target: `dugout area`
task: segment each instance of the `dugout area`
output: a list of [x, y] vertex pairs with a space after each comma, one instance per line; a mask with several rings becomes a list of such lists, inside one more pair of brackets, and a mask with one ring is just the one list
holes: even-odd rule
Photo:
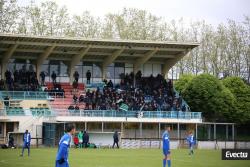
[[[209, 147], [206, 142], [211, 142], [208, 144], [216, 145], [211, 147], [216, 147], [217, 142], [221, 141], [226, 142], [230, 142], [234, 141], [234, 124], [224, 124], [204, 123], [200, 124], [184, 123], [159, 123], [125, 122], [119, 123], [121, 122], [70, 122], [74, 124], [77, 132], [76, 136], [79, 131], [86, 131], [89, 135], [89, 142], [102, 147], [111, 147], [113, 143], [113, 132], [118, 131], [120, 139], [120, 145], [124, 148], [130, 147], [141, 148], [161, 148], [161, 136], [164, 131], [164, 126], [170, 126], [172, 129], [170, 133], [172, 145], [173, 148], [186, 148], [187, 146], [185, 139], [189, 131], [193, 131], [195, 137], [200, 143], [201, 147]], [[42, 133], [43, 138], [42, 140], [42, 144], [49, 147], [53, 147], [56, 146], [64, 132], [65, 127], [68, 122], [60, 122], [54, 123], [44, 122], [42, 128], [43, 128]]]

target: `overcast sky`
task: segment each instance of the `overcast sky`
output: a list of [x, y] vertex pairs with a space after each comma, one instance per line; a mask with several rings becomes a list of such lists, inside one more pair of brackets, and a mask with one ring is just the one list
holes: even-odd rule
[[[222, 22], [226, 22], [228, 18], [233, 19], [239, 22], [243, 20], [243, 15], [247, 15], [250, 16], [250, 0], [55, 0], [60, 6], [64, 5], [68, 8], [69, 12], [73, 14], [80, 14], [86, 10], [90, 11], [92, 15], [101, 17], [110, 12], [112, 13], [121, 11], [124, 7], [131, 8], [136, 8], [146, 10], [150, 12], [155, 15], [165, 18], [166, 20], [177, 19], [183, 17], [186, 21], [193, 20], [206, 20], [206, 22], [215, 25]], [[31, 0], [19, 0], [19, 4], [24, 5], [28, 4]], [[33, 0], [38, 4], [46, 0]]]

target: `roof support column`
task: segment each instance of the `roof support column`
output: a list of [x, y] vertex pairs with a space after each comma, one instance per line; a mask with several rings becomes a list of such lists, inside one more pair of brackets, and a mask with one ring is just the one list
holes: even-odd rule
[[106, 79], [107, 67], [103, 66], [101, 66], [102, 78], [103, 80]]
[[142, 57], [137, 59], [135, 63], [134, 62], [133, 70], [134, 74], [137, 73], [137, 72], [141, 65], [142, 65], [150, 59], [158, 50], [158, 48], [154, 48], [156, 49], [149, 51], [145, 54], [146, 55]]
[[122, 49], [116, 50], [116, 51], [111, 54], [113, 55], [106, 57], [108, 58], [105, 58], [101, 66], [102, 74], [102, 79], [106, 79], [107, 66], [113, 62], [120, 54], [124, 51], [125, 47], [120, 48]]
[[6, 51], [6, 52], [3, 57], [2, 61], [1, 62], [1, 79], [4, 79], [5, 77], [5, 73], [7, 69], [7, 67], [9, 60], [15, 51], [18, 46], [18, 43], [17, 43], [13, 45]]
[[54, 45], [48, 47], [38, 58], [36, 62], [36, 70], [37, 78], [39, 79], [40, 74], [41, 70], [41, 66], [46, 59], [47, 59], [54, 49], [55, 48], [55, 44], [52, 44]]
[[87, 53], [91, 47], [90, 44], [87, 48], [83, 48], [79, 53], [80, 54], [75, 55], [72, 59], [70, 63], [69, 71], [70, 73], [70, 83], [72, 84], [74, 80], [73, 76], [75, 71], [75, 67], [82, 59]]
[[169, 76], [166, 76], [171, 68], [180, 60], [185, 56], [189, 54], [190, 52], [191, 51], [186, 51], [181, 54], [176, 56], [176, 58], [174, 58], [166, 60], [166, 61], [162, 69], [162, 75], [166, 78]]

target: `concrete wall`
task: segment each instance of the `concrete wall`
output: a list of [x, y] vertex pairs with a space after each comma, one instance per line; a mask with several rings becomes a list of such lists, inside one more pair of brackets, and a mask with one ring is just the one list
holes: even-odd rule
[[20, 106], [24, 108], [24, 109], [28, 109], [32, 107], [35, 108], [33, 107], [38, 107], [38, 104], [47, 104], [48, 107], [48, 101], [46, 100], [23, 100], [20, 102]]
[[[197, 145], [197, 148], [200, 149], [232, 149], [236, 148], [241, 149], [250, 149], [250, 142], [241, 142], [223, 141], [217, 141], [219, 142], [213, 141], [199, 141]], [[157, 140], [141, 139], [133, 140], [127, 139], [123, 139], [121, 143], [121, 147], [127, 149], [146, 148], [162, 148], [162, 144], [161, 140]], [[170, 145], [171, 149], [175, 149], [180, 148], [181, 144], [178, 140], [171, 140]]]
[[[134, 140], [126, 139], [122, 139], [121, 142], [121, 147], [125, 149], [130, 149], [147, 148], [160, 148], [158, 149], [162, 148], [162, 141], [160, 140]], [[170, 143], [170, 148], [173, 149], [177, 149], [179, 146], [179, 141], [175, 140], [172, 140]]]
[[89, 142], [91, 143], [95, 143], [96, 145], [105, 146], [112, 146], [113, 144], [113, 133], [91, 133], [90, 131], [89, 136]]
[[[26, 129], [27, 130], [30, 132], [32, 138], [41, 137], [42, 137], [42, 124], [47, 118], [40, 117], [26, 116], [5, 116], [5, 119], [9, 120], [6, 122], [16, 122], [16, 124], [14, 124], [14, 134], [17, 138], [17, 140], [15, 140], [15, 144], [19, 145], [19, 147], [22, 143], [22, 139], [20, 139], [22, 135], [23, 134], [19, 135], [20, 133], [24, 133]], [[32, 139], [31, 141], [31, 145], [36, 145], [36, 140]], [[42, 139], [41, 141], [40, 139], [38, 144], [42, 144]], [[4, 141], [6, 143], [7, 141], [8, 140]], [[7, 133], [6, 136], [7, 138]], [[1, 116], [0, 118], [1, 120]]]

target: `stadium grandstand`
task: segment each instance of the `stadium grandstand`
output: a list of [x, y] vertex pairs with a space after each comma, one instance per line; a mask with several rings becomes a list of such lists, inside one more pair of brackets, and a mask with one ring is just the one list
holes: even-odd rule
[[[77, 131], [86, 130], [90, 136], [90, 142], [104, 146], [112, 144], [113, 131], [118, 131], [122, 141], [122, 147], [146, 147], [147, 141], [138, 143], [136, 139], [149, 139], [151, 144], [158, 148], [159, 142], [153, 142], [160, 138], [165, 125], [171, 125], [173, 129], [171, 137], [178, 139], [183, 138], [187, 129], [195, 129], [196, 138], [198, 134], [197, 126], [204, 126], [212, 124], [202, 124], [202, 116], [200, 112], [192, 112], [186, 102], [173, 87], [173, 80], [167, 79], [169, 70], [181, 59], [200, 44], [194, 43], [135, 41], [115, 40], [105, 40], [74, 38], [43, 37], [0, 34], [0, 51], [1, 67], [0, 96], [1, 100], [0, 105], [1, 109], [0, 116], [0, 143], [7, 143], [9, 134], [13, 134], [18, 144], [22, 144], [21, 135], [27, 128], [33, 137], [32, 144], [41, 144], [54, 147], [64, 132], [65, 124], [70, 122], [75, 124]], [[234, 137], [234, 123], [227, 129], [227, 136]], [[216, 132], [216, 123], [212, 129]], [[178, 147], [178, 141], [173, 146]], [[229, 128], [233, 131], [229, 133]]]

